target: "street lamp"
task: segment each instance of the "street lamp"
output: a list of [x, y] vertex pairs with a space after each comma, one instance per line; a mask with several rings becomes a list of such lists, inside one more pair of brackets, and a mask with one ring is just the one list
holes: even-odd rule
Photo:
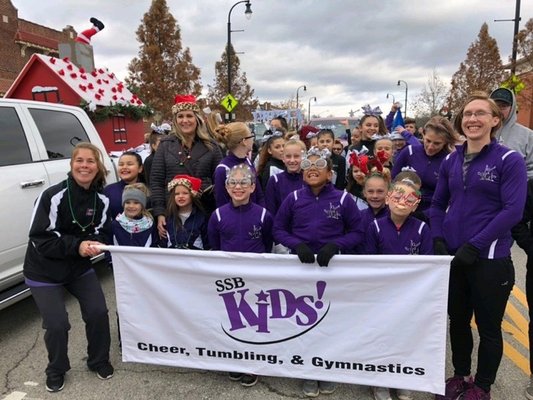
[[303, 91], [306, 91], [306, 85], [301, 85], [303, 86], [298, 87], [296, 93], [296, 107], [298, 110], [299, 106], [299, 89], [303, 88]]
[[407, 108], [408, 90], [408, 85], [406, 81], [402, 80], [398, 80], [397, 85], [398, 86], [400, 86], [401, 83], [405, 84], [405, 100], [404, 117], [408, 116], [407, 115]]
[[311, 113], [310, 114], [311, 100], [315, 99], [314, 100], [314, 103], [315, 101], [316, 103], [317, 99], [316, 97], [312, 97], [309, 99], [308, 110], [308, 125], [310, 121], [310, 117]]
[[392, 97], [393, 101], [393, 103], [395, 103], [395, 99], [394, 95], [393, 95], [389, 93], [387, 93], [386, 98], [388, 99], [390, 95]]
[[[227, 78], [228, 94], [231, 94], [232, 89], [231, 72], [231, 32], [232, 34], [231, 25], [231, 15], [232, 11], [238, 4], [245, 3], [246, 5], [245, 15], [248, 20], [252, 17], [252, 13], [250, 0], [242, 0], [234, 4], [230, 9], [228, 14], [227, 29], [227, 47], [226, 51], [227, 61]], [[231, 112], [229, 114], [229, 121], [233, 120], [232, 119]], [[241, 32], [244, 30], [237, 30], [234, 32]]]

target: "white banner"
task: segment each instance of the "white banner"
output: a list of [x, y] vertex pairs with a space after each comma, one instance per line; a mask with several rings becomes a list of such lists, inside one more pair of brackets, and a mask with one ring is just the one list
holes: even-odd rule
[[336, 255], [327, 268], [302, 263], [293, 255], [241, 253], [109, 246], [113, 260], [118, 311], [120, 318], [123, 361], [214, 370], [242, 372], [266, 375], [331, 381], [444, 393], [448, 279], [450, 257], [432, 256], [362, 256]]

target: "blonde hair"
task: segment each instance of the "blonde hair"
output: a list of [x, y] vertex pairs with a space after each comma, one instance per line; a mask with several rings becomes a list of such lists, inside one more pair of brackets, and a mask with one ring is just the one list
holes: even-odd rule
[[80, 142], [73, 148], [70, 163], [71, 169], [74, 157], [75, 158], [81, 149], [86, 149], [91, 150], [94, 156], [97, 166], [98, 171], [93, 181], [97, 189], [99, 190], [103, 188], [106, 182], [106, 177], [108, 173], [103, 161], [103, 155], [100, 149], [93, 144], [88, 142]]
[[[124, 187], [123, 192], [123, 197], [125, 192], [132, 190], [138, 190], [145, 194], [147, 198], [150, 196], [150, 190], [144, 183], [138, 182], [137, 183], [129, 184]], [[143, 207], [141, 214], [149, 218], [153, 219], [152, 215], [151, 214], [147, 209]]]
[[180, 110], [180, 111], [173, 113], [172, 123], [174, 128], [173, 134], [179, 139], [181, 143], [185, 143], [185, 137], [179, 126], [176, 121], [177, 121], [177, 116], [179, 112], [186, 111], [192, 111], [195, 117], [197, 124], [195, 135], [201, 140], [208, 149], [213, 150], [214, 146], [213, 142], [209, 134], [205, 124], [202, 117], [197, 111], [193, 110]]
[[289, 139], [284, 143], [284, 147], [286, 147], [290, 145], [292, 146], [294, 145], [298, 146], [302, 150], [302, 154], [304, 154], [307, 150], [306, 144], [302, 141], [298, 139]]
[[236, 149], [246, 137], [251, 136], [251, 131], [245, 123], [241, 122], [234, 122], [218, 127], [217, 132], [218, 136], [218, 140], [225, 144], [228, 150], [232, 151]]

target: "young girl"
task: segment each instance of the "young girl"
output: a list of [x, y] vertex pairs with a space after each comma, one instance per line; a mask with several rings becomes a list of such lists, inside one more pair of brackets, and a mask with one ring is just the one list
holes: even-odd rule
[[[225, 182], [228, 171], [236, 165], [245, 164], [249, 166], [255, 177], [256, 174], [255, 169], [248, 156], [252, 150], [255, 136], [250, 131], [247, 125], [242, 122], [234, 122], [218, 128], [219, 140], [225, 144], [229, 154], [217, 165], [214, 173], [215, 197], [217, 207], [220, 207], [230, 201], [230, 196], [226, 188]], [[258, 178], [256, 178], [254, 191], [251, 194], [251, 201], [264, 206], [264, 198], [262, 188], [259, 182]]]
[[187, 175], [177, 175], [168, 183], [168, 190], [170, 194], [168, 199], [166, 225], [167, 229], [167, 236], [161, 240], [159, 247], [195, 249], [209, 249], [209, 242], [207, 236], [207, 217], [198, 198], [198, 193], [201, 187], [201, 180]]
[[[148, 143], [150, 147], [150, 154], [144, 161], [143, 169], [144, 171], [144, 175], [145, 181], [148, 186], [150, 179], [151, 168], [153, 161], [154, 157], [162, 137], [163, 137], [163, 133], [162, 127], [156, 127], [152, 131], [149, 136]], [[164, 125], [168, 125], [170, 131], [170, 124], [163, 124]]]
[[360, 155], [355, 151], [350, 151], [348, 158], [349, 168], [348, 170], [346, 191], [351, 194], [359, 210], [364, 210], [368, 208], [368, 204], [364, 199], [363, 191], [365, 179], [368, 172], [368, 157], [365, 155]]
[[139, 154], [132, 151], [125, 151], [120, 157], [118, 161], [118, 171], [120, 179], [118, 182], [109, 185], [104, 188], [104, 194], [110, 199], [110, 215], [113, 219], [123, 211], [122, 196], [123, 189], [126, 185], [135, 183], [142, 182], [142, 176], [143, 168], [142, 159]]
[[368, 109], [363, 108], [365, 115], [361, 118], [360, 123], [360, 129], [362, 138], [361, 145], [367, 148], [369, 153], [373, 154], [374, 143], [374, 139], [377, 135], [381, 136], [387, 134], [387, 130], [384, 122], [380, 115], [376, 114], [369, 113]]
[[[432, 255], [433, 251], [431, 233], [427, 224], [411, 216], [412, 212], [416, 209], [420, 201], [420, 192], [409, 178], [405, 178], [393, 185], [386, 198], [386, 203], [389, 209], [389, 215], [374, 220], [367, 229], [366, 240], [366, 254], [405, 254], [410, 255], [419, 254]], [[373, 390], [375, 399], [390, 399], [390, 388], [374, 387]], [[397, 389], [397, 395], [400, 400], [409, 400], [413, 399], [411, 391], [403, 389]]]
[[343, 190], [346, 185], [346, 161], [343, 157], [333, 153], [333, 146], [335, 138], [332, 130], [328, 129], [323, 129], [317, 134], [318, 144], [318, 149], [321, 150], [327, 149], [329, 151], [332, 164], [332, 177], [331, 181], [338, 190]]
[[123, 212], [118, 214], [112, 222], [113, 243], [116, 245], [150, 247], [158, 242], [157, 227], [150, 213], [146, 210], [148, 191], [147, 187], [141, 183], [125, 185], [122, 195]]
[[[359, 210], [346, 192], [337, 190], [331, 182], [332, 172], [332, 164], [329, 158], [329, 152], [311, 148], [301, 164], [305, 184], [303, 188], [295, 191], [286, 198], [279, 209], [275, 218], [274, 229], [274, 236], [276, 241], [289, 248], [293, 254], [297, 254], [299, 259], [303, 263], [314, 263], [317, 254], [316, 260], [320, 266], [327, 267], [331, 259], [340, 252], [347, 252], [363, 241], [363, 233], [361, 229]], [[335, 392], [336, 383], [313, 380], [306, 380], [303, 384], [303, 391], [306, 396], [315, 397], [321, 393], [325, 394]]]
[[[273, 220], [271, 214], [264, 208], [251, 201], [251, 196], [256, 188], [256, 177], [250, 166], [246, 164], [239, 164], [230, 169], [226, 179], [225, 186], [231, 198], [230, 202], [216, 209], [209, 219], [208, 232], [209, 240], [213, 250], [248, 252], [257, 253], [270, 252], [273, 244], [272, 233]], [[231, 380], [239, 381], [244, 386], [252, 386], [256, 384], [258, 379], [256, 375], [230, 372], [229, 376]]]
[[383, 137], [375, 141], [374, 148], [374, 156], [379, 157], [382, 161], [383, 166], [392, 169], [393, 149], [393, 144], [392, 140], [388, 137]]
[[305, 144], [301, 141], [297, 139], [285, 142], [283, 153], [283, 161], [286, 168], [284, 172], [271, 176], [268, 182], [265, 192], [265, 197], [266, 207], [274, 217], [281, 204], [288, 194], [303, 187], [303, 177], [301, 171], [301, 165], [302, 157], [306, 150]]
[[275, 131], [263, 138], [265, 142], [261, 148], [258, 161], [257, 171], [263, 191], [265, 190], [270, 177], [281, 172], [285, 171], [285, 166], [283, 160], [283, 156], [285, 140], [281, 131]]

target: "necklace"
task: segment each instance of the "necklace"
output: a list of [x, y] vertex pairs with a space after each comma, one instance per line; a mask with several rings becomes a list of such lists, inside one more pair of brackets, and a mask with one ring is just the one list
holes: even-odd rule
[[85, 225], [80, 224], [80, 223], [76, 218], [73, 208], [71, 198], [69, 179], [67, 179], [67, 194], [69, 206], [72, 218], [72, 223], [77, 225], [81, 228], [82, 232], [85, 232], [86, 228], [87, 228], [92, 225], [93, 225], [96, 213], [96, 202], [97, 194], [95, 190], [94, 196], [93, 209], [92, 218], [89, 224]]
[[179, 160], [179, 166], [183, 166], [185, 162], [186, 161], [191, 159], [190, 150], [187, 146], [183, 144], [182, 147], [182, 151], [180, 151], [178, 152]]

